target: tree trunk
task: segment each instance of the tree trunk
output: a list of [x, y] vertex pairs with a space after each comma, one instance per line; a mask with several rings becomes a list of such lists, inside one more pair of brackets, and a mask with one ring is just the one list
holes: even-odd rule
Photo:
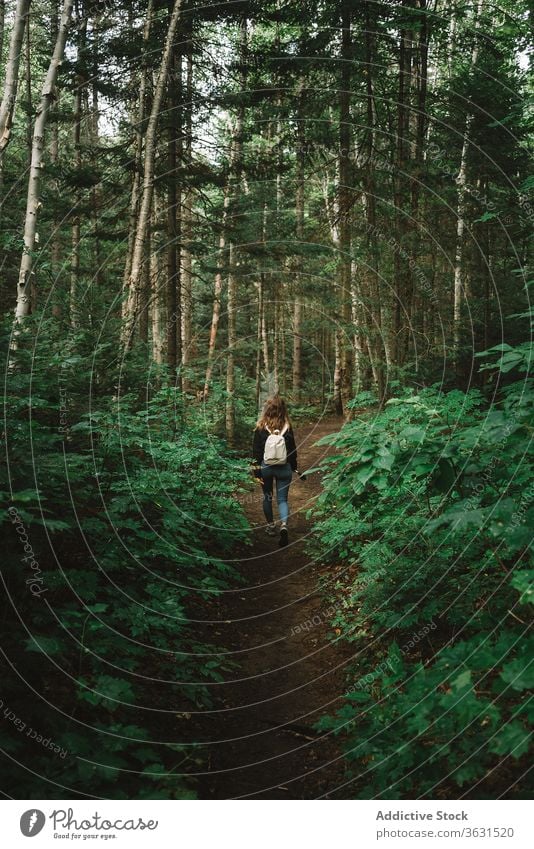
[[[150, 310], [152, 333], [152, 356], [154, 361], [161, 365], [164, 361], [164, 314], [163, 293], [167, 286], [163, 282], [162, 255], [158, 245], [154, 244], [155, 239], [151, 239], [150, 266], [151, 297], [150, 302]], [[162, 213], [157, 195], [153, 205], [152, 219], [153, 218], [155, 232], [159, 231], [159, 226]]]
[[[463, 257], [466, 204], [467, 168], [467, 159], [469, 147], [469, 136], [474, 115], [471, 113], [466, 114], [459, 170], [456, 180], [457, 190], [457, 214], [453, 293], [453, 342], [454, 356], [457, 357], [461, 339], [461, 308], [464, 286], [464, 272]], [[478, 56], [478, 29], [482, 0], [478, 0], [474, 13], [474, 44], [471, 57], [471, 73], [475, 67]]]
[[208, 347], [208, 353], [203, 398], [207, 399], [209, 392], [212, 377], [217, 335], [220, 317], [223, 282], [223, 267], [225, 260], [226, 231], [229, 201], [229, 187], [227, 184], [224, 193], [222, 218], [218, 249], [217, 268], [214, 284], [214, 297]]
[[262, 298], [261, 283], [257, 283], [258, 295], [258, 306], [256, 332], [256, 355], [255, 378], [255, 392], [256, 408], [260, 410], [261, 384], [261, 364], [262, 352], [261, 347], [262, 341], [261, 337], [262, 319]]
[[270, 369], [270, 363], [269, 344], [267, 324], [266, 305], [266, 299], [265, 295], [266, 291], [266, 286], [265, 275], [262, 271], [260, 275], [260, 329], [262, 356], [265, 378], [269, 381]]
[[26, 25], [29, 14], [31, 0], [18, 0], [15, 15], [10, 41], [9, 54], [6, 68], [3, 97], [0, 107], [0, 160], [5, 149], [10, 141], [14, 109], [16, 101], [19, 75], [19, 68]]
[[[190, 376], [188, 370], [192, 357], [192, 323], [193, 319], [192, 298], [192, 257], [191, 248], [193, 216], [192, 211], [194, 195], [192, 190], [189, 186], [184, 195], [181, 214], [181, 233], [182, 237], [181, 254], [181, 313], [182, 335], [182, 365], [183, 369], [182, 388], [184, 392], [190, 391], [191, 385]], [[184, 110], [185, 162], [190, 169], [192, 160], [192, 116], [193, 76], [192, 45], [190, 39], [187, 53], [185, 99]]]
[[365, 170], [364, 183], [364, 196], [365, 218], [367, 226], [366, 245], [369, 258], [366, 277], [365, 292], [368, 305], [364, 323], [361, 309], [360, 317], [365, 326], [365, 339], [359, 334], [361, 351], [360, 364], [363, 389], [367, 380], [369, 367], [364, 368], [362, 361], [366, 349], [379, 401], [383, 403], [386, 390], [385, 366], [386, 354], [385, 332], [389, 329], [383, 326], [383, 314], [378, 245], [377, 240], [376, 191], [374, 163], [376, 142], [376, 112], [373, 79], [376, 49], [375, 45], [376, 15], [374, 4], [366, 2], [365, 14], [366, 107], [368, 140], [367, 145], [368, 166]]
[[[296, 223], [296, 238], [299, 248], [304, 239], [304, 205], [305, 191], [304, 187], [305, 171], [305, 139], [303, 110], [304, 102], [304, 86], [301, 82], [299, 95], [297, 121], [296, 183], [295, 207]], [[298, 270], [296, 277], [296, 287], [293, 311], [293, 351], [292, 374], [292, 391], [293, 399], [297, 404], [300, 399], [302, 374], [302, 277]], [[299, 256], [298, 261], [299, 269], [301, 261]]]
[[[53, 224], [53, 232], [51, 248], [51, 271], [54, 287], [52, 302], [52, 313], [56, 318], [60, 318], [62, 314], [61, 300], [64, 294], [60, 288], [59, 276], [61, 256], [60, 220], [54, 211]], [[51, 136], [49, 154], [51, 164], [56, 168], [59, 160], [59, 130], [58, 121], [54, 121], [51, 128]], [[51, 40], [54, 44], [57, 38], [59, 23], [59, 14], [54, 14], [52, 10], [51, 19]], [[54, 201], [54, 206], [60, 196], [60, 183], [57, 177], [52, 181]]]
[[139, 313], [139, 341], [148, 348], [149, 336], [149, 307], [151, 295], [151, 266], [152, 244], [152, 235], [151, 228], [149, 225], [147, 232], [145, 249], [146, 253], [143, 268], [143, 277]]
[[5, 32], [5, 0], [0, 0], [0, 64], [2, 63], [3, 59], [4, 38]]
[[[31, 39], [30, 16], [28, 15], [26, 20], [25, 47], [24, 80], [26, 121], [26, 140], [28, 155], [28, 164], [30, 163], [31, 157], [33, 136], [32, 115], [32, 79], [31, 56]], [[54, 42], [52, 42], [52, 50]]]
[[[398, 90], [397, 105], [397, 140], [395, 188], [394, 192], [396, 243], [394, 250], [394, 292], [392, 356], [394, 365], [398, 366], [402, 365], [405, 346], [405, 340], [409, 318], [407, 311], [408, 302], [411, 298], [411, 278], [406, 241], [408, 225], [407, 220], [407, 182], [409, 178], [407, 171], [409, 166], [409, 147], [408, 140], [409, 134], [412, 61], [412, 33], [403, 19], [401, 23], [400, 36]], [[415, 0], [402, 0], [401, 15], [412, 8]]]
[[143, 181], [139, 214], [136, 226], [131, 268], [128, 283], [128, 296], [126, 314], [121, 339], [123, 349], [128, 350], [132, 345], [135, 326], [139, 310], [140, 293], [143, 279], [143, 265], [145, 258], [145, 245], [153, 198], [156, 149], [156, 133], [171, 61], [172, 51], [181, 10], [181, 0], [175, 1], [166, 36], [164, 48], [156, 83], [152, 105], [145, 138]]
[[179, 266], [181, 231], [181, 213], [182, 197], [181, 188], [177, 182], [177, 168], [182, 156], [182, 143], [181, 139], [182, 125], [182, 55], [174, 49], [172, 60], [172, 69], [169, 88], [169, 111], [168, 170], [167, 213], [167, 244], [166, 255], [167, 269], [166, 280], [167, 324], [167, 361], [170, 372], [174, 375], [181, 360], [181, 282]]
[[[231, 445], [235, 438], [235, 405], [234, 401], [235, 387], [235, 349], [237, 342], [236, 329], [237, 283], [235, 273], [235, 250], [232, 233], [229, 246], [228, 259], [229, 266], [227, 315], [228, 329], [228, 349], [226, 383], [226, 435]], [[234, 167], [229, 176], [231, 206], [235, 202], [242, 169], [241, 161], [242, 155], [242, 138], [244, 118], [244, 105], [242, 100], [238, 107], [231, 156]], [[240, 90], [244, 91], [246, 87], [246, 70], [247, 20], [244, 16], [240, 23], [239, 46], [239, 54], [241, 69]]]
[[[130, 277], [132, 266], [141, 188], [141, 176], [143, 164], [143, 124], [145, 119], [148, 88], [149, 69], [148, 62], [148, 44], [152, 28], [154, 13], [154, 0], [149, 0], [147, 10], [143, 32], [143, 63], [139, 83], [139, 89], [137, 111], [137, 117], [133, 120], [136, 136], [134, 163], [134, 173], [130, 198], [128, 245], [124, 274], [124, 287], [126, 292]], [[124, 319], [126, 318], [127, 304], [124, 300], [122, 310]]]
[[234, 443], [235, 435], [235, 411], [234, 404], [235, 382], [235, 349], [237, 340], [236, 335], [236, 280], [234, 271], [235, 265], [235, 252], [234, 245], [230, 241], [229, 250], [229, 265], [227, 302], [228, 346], [226, 387], [227, 398], [226, 409], [226, 436], [230, 444]]
[[334, 352], [335, 350], [334, 361], [333, 388], [333, 403], [334, 409], [337, 415], [342, 415], [343, 411], [341, 388], [342, 362], [342, 357], [341, 353], [342, 341], [340, 338], [340, 331], [336, 330], [334, 337]]
[[[99, 126], [99, 106], [98, 91], [99, 69], [99, 26], [100, 20], [96, 14], [92, 23], [92, 35], [93, 39], [92, 50], [92, 56], [91, 107], [88, 103], [86, 119], [88, 123], [88, 138], [91, 148], [91, 160], [96, 173], [98, 166]], [[98, 290], [102, 284], [102, 262], [100, 242], [100, 226], [99, 222], [100, 194], [98, 186], [94, 185], [91, 190], [91, 216], [93, 228], [94, 281]], [[95, 287], [91, 285], [91, 293]]]
[[[82, 165], [82, 153], [81, 149], [83, 106], [83, 95], [87, 80], [80, 67], [85, 61], [85, 55], [87, 28], [87, 18], [83, 15], [83, 7], [80, 11], [80, 37], [77, 54], [76, 88], [74, 98], [74, 126], [73, 131], [74, 153], [74, 163], [78, 180]], [[69, 313], [71, 326], [76, 329], [79, 325], [80, 292], [79, 294], [81, 225], [80, 210], [83, 194], [80, 188], [76, 188], [76, 195], [71, 235], [70, 301]]]
[[45, 130], [51, 105], [55, 96], [54, 91], [60, 66], [64, 56], [67, 36], [72, 17], [73, 0], [64, 0], [57, 38], [52, 58], [42, 87], [40, 103], [37, 112], [33, 133], [32, 154], [28, 187], [24, 233], [24, 249], [21, 261], [17, 291], [16, 318], [21, 319], [27, 316], [31, 311], [30, 289], [33, 275], [33, 259], [36, 241], [37, 216], [40, 204], [40, 189]]
[[351, 273], [351, 162], [350, 155], [351, 139], [350, 116], [351, 66], [351, 6], [346, 1], [342, 7], [342, 20], [341, 73], [339, 97], [339, 108], [340, 112], [339, 123], [339, 182], [338, 186], [339, 204], [339, 266], [340, 328], [338, 332], [340, 393], [337, 402], [338, 412], [348, 418], [350, 412], [347, 406], [352, 397], [352, 381], [353, 359], [351, 323], [352, 312]]

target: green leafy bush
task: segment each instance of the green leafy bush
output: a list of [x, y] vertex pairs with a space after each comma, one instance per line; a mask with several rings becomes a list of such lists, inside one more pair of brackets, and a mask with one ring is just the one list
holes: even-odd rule
[[[193, 747], [167, 742], [179, 738], [175, 715], [211, 705], [209, 685], [222, 677], [216, 646], [201, 641], [188, 618], [238, 577], [223, 557], [237, 544], [248, 540], [248, 524], [234, 495], [249, 482], [242, 464], [230, 456], [223, 442], [207, 430], [200, 415], [184, 408], [175, 390], [161, 379], [148, 389], [136, 384], [135, 367], [119, 376], [109, 348], [93, 346], [91, 358], [71, 354], [43, 327], [36, 350], [26, 349], [31, 334], [22, 333], [8, 368], [9, 397], [6, 422], [8, 473], [4, 495], [11, 510], [1, 515], [9, 546], [3, 573], [8, 592], [7, 633], [4, 648], [10, 683], [2, 708], [58, 747], [65, 756], [30, 741], [25, 733], [15, 733], [14, 720], [1, 724], [2, 747], [13, 764], [11, 792], [17, 798], [57, 798], [60, 787], [75, 795], [164, 798], [191, 796], [194, 786], [180, 777], [199, 759]], [[76, 343], [76, 352], [92, 346], [83, 333]], [[92, 387], [100, 381], [97, 397]]]
[[[526, 795], [525, 782], [509, 780], [508, 762], [527, 761], [533, 707], [527, 691], [533, 686], [532, 639], [527, 639], [533, 604], [532, 531], [534, 524], [531, 441], [534, 386], [528, 375], [528, 352], [524, 345], [512, 352], [517, 375], [526, 374], [503, 388], [499, 402], [490, 406], [479, 391], [439, 393], [434, 387], [391, 399], [382, 413], [354, 420], [323, 442], [335, 445], [339, 452], [325, 463], [324, 491], [315, 507], [317, 547], [328, 548], [330, 558], [346, 568], [337, 570], [337, 584], [329, 601], [339, 605], [334, 625], [354, 646], [356, 658], [339, 714], [321, 720], [320, 727], [342, 735], [355, 795], [406, 798], [437, 794], [453, 796], [461, 790], [476, 796], [509, 790], [510, 795]], [[514, 777], [523, 772], [520, 764], [514, 768]]]

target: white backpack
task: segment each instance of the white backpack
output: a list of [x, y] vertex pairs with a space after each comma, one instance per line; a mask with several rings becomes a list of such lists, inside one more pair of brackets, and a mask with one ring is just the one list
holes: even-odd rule
[[287, 461], [287, 449], [284, 435], [288, 428], [287, 424], [282, 431], [276, 429], [272, 432], [267, 428], [269, 432], [265, 445], [263, 462], [267, 465], [284, 465]]

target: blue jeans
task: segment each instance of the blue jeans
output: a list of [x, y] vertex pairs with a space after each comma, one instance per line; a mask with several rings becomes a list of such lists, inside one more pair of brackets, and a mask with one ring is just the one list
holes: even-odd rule
[[272, 466], [261, 463], [261, 474], [263, 482], [263, 511], [268, 523], [273, 523], [273, 508], [272, 504], [273, 492], [273, 480], [276, 480], [276, 490], [278, 511], [282, 522], [287, 522], [289, 514], [288, 501], [288, 492], [292, 477], [292, 470], [289, 462], [282, 465]]

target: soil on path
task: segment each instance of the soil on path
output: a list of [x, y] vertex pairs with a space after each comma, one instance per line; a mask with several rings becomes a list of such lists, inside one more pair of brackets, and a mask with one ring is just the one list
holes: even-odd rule
[[[253, 530], [253, 546], [242, 553], [237, 566], [245, 579], [243, 585], [223, 595], [218, 606], [217, 624], [212, 626], [209, 641], [223, 647], [237, 666], [225, 682], [212, 688], [214, 710], [192, 717], [190, 728], [207, 758], [208, 771], [199, 777], [198, 794], [203, 799], [252, 798], [312, 799], [322, 797], [332, 798], [343, 779], [343, 763], [335, 737], [315, 732], [313, 726], [322, 715], [331, 713], [340, 706], [339, 696], [345, 689], [346, 664], [350, 654], [347, 644], [332, 643], [331, 614], [318, 589], [319, 577], [329, 573], [306, 553], [306, 543], [311, 528], [305, 512], [313, 505], [322, 486], [318, 472], [301, 482], [295, 474], [290, 491], [290, 541], [285, 549], [265, 533], [265, 522], [261, 507], [261, 487], [242, 499]], [[321, 437], [340, 428], [340, 421], [331, 420], [315, 425], [296, 428], [300, 470], [315, 466], [330, 450], [315, 444]]]

